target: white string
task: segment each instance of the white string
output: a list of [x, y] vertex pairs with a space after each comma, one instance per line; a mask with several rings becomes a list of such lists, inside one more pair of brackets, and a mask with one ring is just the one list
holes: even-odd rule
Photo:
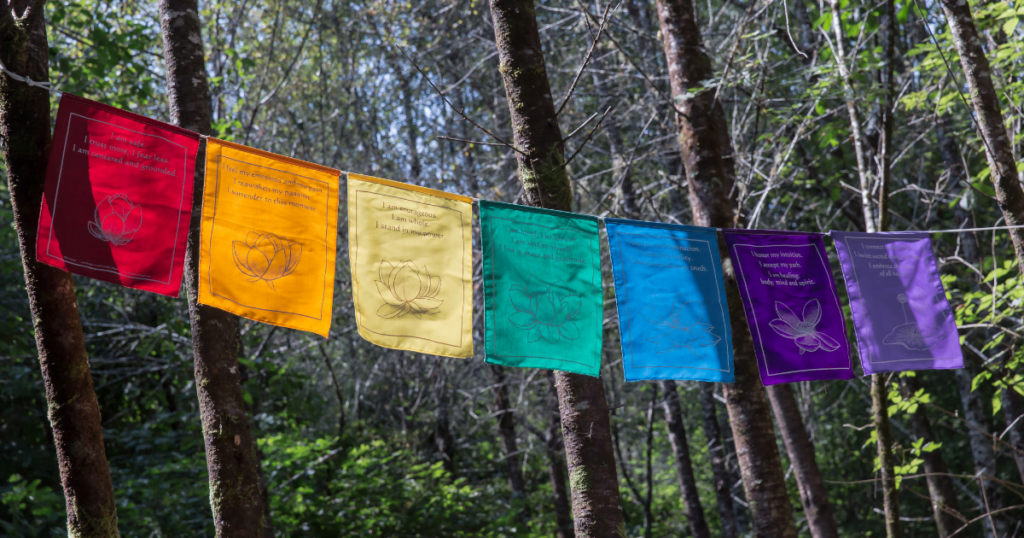
[[7, 76], [15, 80], [28, 84], [29, 86], [41, 88], [49, 92], [60, 96], [61, 92], [52, 88], [51, 87], [49, 82], [37, 82], [27, 77], [23, 77], [9, 70], [4, 63], [0, 59], [0, 70], [7, 74]]

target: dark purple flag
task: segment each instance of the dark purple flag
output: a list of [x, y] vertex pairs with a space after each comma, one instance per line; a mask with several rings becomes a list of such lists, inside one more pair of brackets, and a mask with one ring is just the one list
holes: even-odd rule
[[953, 313], [948, 303], [933, 253], [928, 233], [905, 232], [883, 233], [849, 233], [832, 231], [831, 235], [835, 241], [851, 304], [851, 310], [862, 365], [866, 374], [910, 370], [963, 368], [963, 359]]
[[765, 386], [786, 382], [853, 378], [852, 364], [843, 315], [820, 234], [796, 233], [737, 229], [724, 231], [753, 340], [762, 382]]

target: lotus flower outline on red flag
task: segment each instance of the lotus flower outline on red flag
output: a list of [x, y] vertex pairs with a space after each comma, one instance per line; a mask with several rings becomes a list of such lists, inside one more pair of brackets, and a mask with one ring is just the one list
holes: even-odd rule
[[91, 235], [101, 240], [117, 246], [123, 246], [130, 243], [143, 224], [143, 215], [141, 206], [135, 204], [124, 194], [119, 193], [108, 196], [97, 205], [94, 214], [94, 219], [88, 223], [88, 230]]

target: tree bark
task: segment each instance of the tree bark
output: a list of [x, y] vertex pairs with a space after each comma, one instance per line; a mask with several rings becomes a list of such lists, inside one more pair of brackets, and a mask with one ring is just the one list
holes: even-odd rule
[[[0, 73], [0, 123], [14, 222], [18, 238], [38, 354], [66, 505], [68, 536], [88, 538], [119, 537], [113, 488], [104, 446], [99, 403], [95, 393], [71, 274], [38, 262], [35, 257], [37, 226], [43, 196], [51, 142], [49, 93]], [[42, 1], [0, 1], [0, 58], [10, 71], [38, 82], [48, 82], [48, 48]]]
[[[239, 377], [237, 318], [227, 312], [197, 303], [200, 229], [205, 162], [203, 154], [198, 157], [193, 197], [195, 201], [186, 252], [185, 281], [188, 297], [196, 382], [209, 475], [211, 504], [217, 538], [263, 536], [263, 501], [260, 492], [257, 465]], [[175, 124], [202, 134], [210, 134], [212, 120], [210, 95], [205, 67], [197, 0], [161, 0], [159, 5], [171, 118]]]
[[838, 538], [839, 534], [838, 528], [815, 456], [814, 447], [810, 439], [790, 386], [786, 384], [767, 386], [767, 392], [793, 468], [808, 524], [812, 538]]
[[562, 443], [560, 418], [558, 404], [558, 396], [553, 372], [549, 370], [545, 374], [548, 386], [546, 408], [548, 417], [547, 434], [545, 446], [549, 464], [549, 474], [552, 485], [557, 526], [556, 538], [575, 538], [575, 534], [570, 503], [565, 480], [564, 463], [560, 453], [564, 450]]
[[499, 432], [503, 445], [509, 482], [512, 495], [513, 505], [521, 504], [524, 520], [528, 513], [528, 506], [526, 502], [526, 490], [522, 467], [522, 459], [518, 451], [515, 429], [515, 417], [509, 401], [506, 376], [503, 366], [491, 364], [490, 367], [495, 380], [494, 394], [496, 403]]
[[[571, 210], [572, 191], [564, 165], [564, 144], [558, 123], [545, 66], [533, 2], [528, 0], [491, 0], [490, 5], [500, 63], [513, 129], [520, 178], [524, 191], [524, 199], [529, 205], [565, 211]], [[608, 408], [602, 383], [598, 378], [556, 371], [555, 376], [569, 475], [576, 535], [581, 538], [621, 536], [625, 534], [619, 495]]]
[[684, 511], [692, 535], [696, 538], [710, 538], [710, 532], [700, 500], [692, 465], [676, 384], [671, 380], [662, 380], [661, 385], [664, 392], [663, 408], [670, 441], [676, 460], [676, 470], [684, 503]]
[[1013, 455], [1022, 483], [1024, 483], [1024, 418], [1021, 418], [1024, 413], [1024, 404], [1020, 395], [1012, 387], [1004, 389], [1002, 396], [1002, 408], [1006, 422], [1009, 428], [1008, 439], [1010, 445], [1014, 448]]
[[[657, 0], [657, 11], [667, 62], [672, 93], [679, 111], [676, 117], [684, 165], [689, 185], [689, 195], [694, 224], [712, 227], [737, 226], [733, 208], [735, 197], [731, 194], [734, 176], [729, 139], [720, 102], [715, 101], [715, 89], [703, 88], [703, 83], [713, 77], [710, 59], [704, 52], [692, 0]], [[796, 532], [765, 392], [758, 379], [752, 340], [748, 328], [727, 252], [723, 251], [724, 271], [728, 281], [727, 292], [734, 344], [735, 383], [723, 386], [745, 490], [751, 508], [755, 537], [796, 538]]]
[[705, 382], [699, 382], [703, 426], [714, 479], [714, 486], [718, 507], [718, 511], [722, 526], [722, 538], [738, 538], [739, 534], [731, 491], [731, 480], [726, 464], [726, 456], [725, 449], [718, 420], [714, 394], [716, 384]]
[[[940, 451], [934, 450], [930, 452], [922, 451], [921, 456], [925, 473], [938, 536], [944, 538], [963, 526], [964, 522], [951, 478], [948, 476], [949, 470]], [[923, 440], [922, 447], [938, 442], [923, 406], [919, 406], [915, 413], [910, 414], [911, 424], [915, 438]], [[920, 388], [917, 377], [900, 376], [901, 391], [904, 398], [912, 398]]]
[[[981, 507], [982, 513], [987, 510], [997, 510], [1003, 507], [1001, 488], [996, 482], [984, 478], [997, 476], [996, 454], [993, 445], [993, 439], [988, 433], [991, 429], [982, 394], [978, 391], [972, 391], [972, 383], [977, 371], [973, 364], [965, 359], [964, 368], [955, 370], [960, 397], [964, 410], [963, 417], [966, 422], [975, 472], [982, 484], [983, 503]], [[996, 538], [1005, 536], [1007, 532], [1007, 522], [1002, 514], [996, 514], [983, 520], [987, 535]]]
[[[978, 35], [968, 2], [961, 0], [941, 0], [941, 4], [951, 31], [970, 90], [978, 127], [986, 148], [986, 154], [997, 199], [1007, 225], [1024, 225], [1024, 193], [1019, 182], [1011, 142], [1004, 124], [998, 96], [991, 77], [991, 69]], [[1009, 231], [1019, 263], [1024, 267], [1024, 229], [1014, 229]]]

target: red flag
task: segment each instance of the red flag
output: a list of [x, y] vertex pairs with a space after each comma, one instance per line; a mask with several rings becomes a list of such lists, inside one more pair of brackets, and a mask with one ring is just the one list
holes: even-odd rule
[[174, 297], [179, 294], [192, 207], [195, 162], [200, 136], [190, 131], [68, 94], [63, 94], [59, 107], [47, 174], [38, 232], [36, 256], [39, 261], [77, 274]]

